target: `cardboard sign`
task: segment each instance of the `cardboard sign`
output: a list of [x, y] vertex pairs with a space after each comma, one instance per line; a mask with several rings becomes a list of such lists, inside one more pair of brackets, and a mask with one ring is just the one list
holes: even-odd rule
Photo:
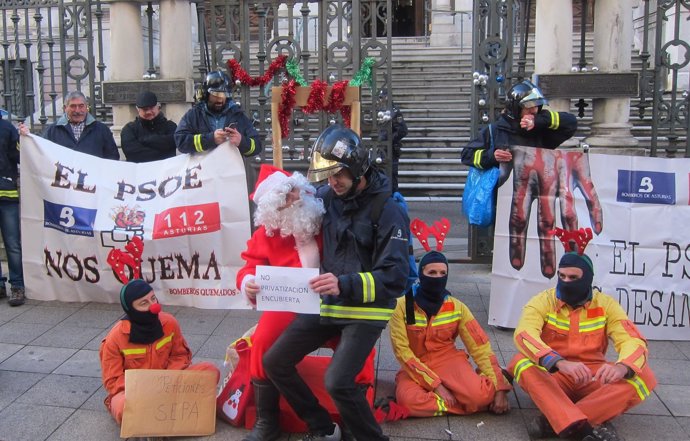
[[210, 435], [215, 432], [216, 410], [216, 380], [215, 373], [207, 371], [134, 369], [125, 371], [125, 385], [126, 397], [120, 436], [123, 438], [151, 436], [199, 436]]

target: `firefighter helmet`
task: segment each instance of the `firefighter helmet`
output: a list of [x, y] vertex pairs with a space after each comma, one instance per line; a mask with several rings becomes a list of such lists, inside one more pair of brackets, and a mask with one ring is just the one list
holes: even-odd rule
[[219, 95], [229, 97], [231, 93], [229, 77], [223, 71], [212, 71], [207, 74], [202, 86], [203, 97], [202, 98], [205, 102], [208, 98], [209, 94]]
[[337, 173], [344, 168], [348, 169], [356, 182], [366, 173], [370, 166], [369, 152], [363, 145], [361, 138], [352, 130], [340, 124], [333, 124], [323, 131], [315, 142], [312, 148], [309, 169], [307, 175], [310, 182], [320, 182]]
[[506, 108], [508, 116], [515, 119], [520, 119], [521, 109], [542, 106], [548, 102], [538, 87], [528, 80], [525, 80], [516, 84], [508, 91], [506, 99]]

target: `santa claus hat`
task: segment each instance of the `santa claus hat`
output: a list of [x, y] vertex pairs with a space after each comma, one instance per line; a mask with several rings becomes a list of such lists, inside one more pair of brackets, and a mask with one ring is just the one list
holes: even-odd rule
[[254, 192], [249, 196], [256, 204], [266, 194], [280, 185], [284, 184], [289, 180], [290, 174], [284, 170], [268, 164], [262, 164], [260, 170]]

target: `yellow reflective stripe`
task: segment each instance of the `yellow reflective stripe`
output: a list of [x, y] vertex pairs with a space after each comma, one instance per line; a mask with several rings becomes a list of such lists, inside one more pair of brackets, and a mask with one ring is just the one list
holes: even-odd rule
[[362, 303], [371, 303], [375, 301], [375, 281], [372, 274], [369, 272], [364, 273], [359, 273], [360, 277], [362, 280]]
[[474, 152], [473, 164], [475, 168], [482, 169], [481, 162], [481, 156], [485, 149], [479, 149]]
[[243, 154], [246, 156], [251, 156], [255, 150], [255, 140], [252, 138], [250, 138], [250, 149], [246, 152]]
[[377, 320], [384, 321], [388, 321], [392, 315], [393, 311], [392, 309], [382, 308], [350, 307], [337, 305], [330, 305], [322, 303], [320, 311], [322, 317], [326, 317], [346, 319]]
[[156, 350], [160, 349], [162, 347], [167, 344], [171, 342], [174, 336], [174, 332], [159, 341], [156, 345]]
[[134, 348], [130, 349], [122, 349], [121, 351], [125, 356], [132, 355], [146, 354], [147, 351], [146, 348]]
[[549, 127], [549, 129], [556, 130], [559, 128], [560, 122], [560, 117], [559, 113], [551, 110], [549, 110], [549, 112], [551, 116], [551, 123]]
[[586, 321], [580, 322], [579, 327], [579, 332], [591, 332], [600, 329], [604, 328], [606, 324], [606, 317], [600, 317], [595, 319]]
[[625, 380], [629, 383], [635, 388], [638, 395], [643, 402], [650, 394], [650, 392], [644, 380], [637, 375], [631, 378]]
[[435, 317], [432, 323], [432, 326], [442, 325], [454, 322], [459, 321], [462, 315], [457, 311], [452, 311], [439, 314]]
[[445, 403], [443, 399], [438, 394], [434, 394], [436, 395], [437, 411], [435, 411], [434, 416], [442, 416], [447, 412], [447, 408]]
[[548, 313], [546, 319], [546, 321], [559, 329], [566, 330], [566, 331], [570, 329], [570, 327], [569, 322], [567, 322], [563, 320], [559, 320], [556, 315], [557, 314], [552, 313]]
[[201, 152], [203, 151], [203, 147], [201, 141], [202, 136], [201, 134], [197, 134], [193, 136], [194, 141], [194, 145], [195, 149], [197, 152]]
[[0, 197], [6, 197], [17, 198], [18, 196], [18, 191], [16, 190], [4, 190], [0, 191]]
[[533, 367], [546, 371], [544, 367], [537, 365], [527, 358], [523, 358], [515, 366], [514, 371], [514, 375], [515, 381], [519, 382], [522, 374], [526, 369]]

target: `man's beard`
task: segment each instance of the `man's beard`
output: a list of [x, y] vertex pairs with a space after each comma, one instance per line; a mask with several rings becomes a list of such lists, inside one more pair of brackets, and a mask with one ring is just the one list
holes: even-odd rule
[[[297, 242], [304, 240], [313, 238], [320, 231], [322, 216], [325, 211], [322, 201], [309, 194], [302, 192], [301, 199], [289, 207], [281, 210], [274, 208], [278, 205], [269, 200], [264, 203], [259, 205], [255, 213], [255, 222], [265, 227], [267, 236], [273, 236], [277, 230], [282, 237], [294, 236]], [[263, 197], [262, 202], [267, 198]]]

